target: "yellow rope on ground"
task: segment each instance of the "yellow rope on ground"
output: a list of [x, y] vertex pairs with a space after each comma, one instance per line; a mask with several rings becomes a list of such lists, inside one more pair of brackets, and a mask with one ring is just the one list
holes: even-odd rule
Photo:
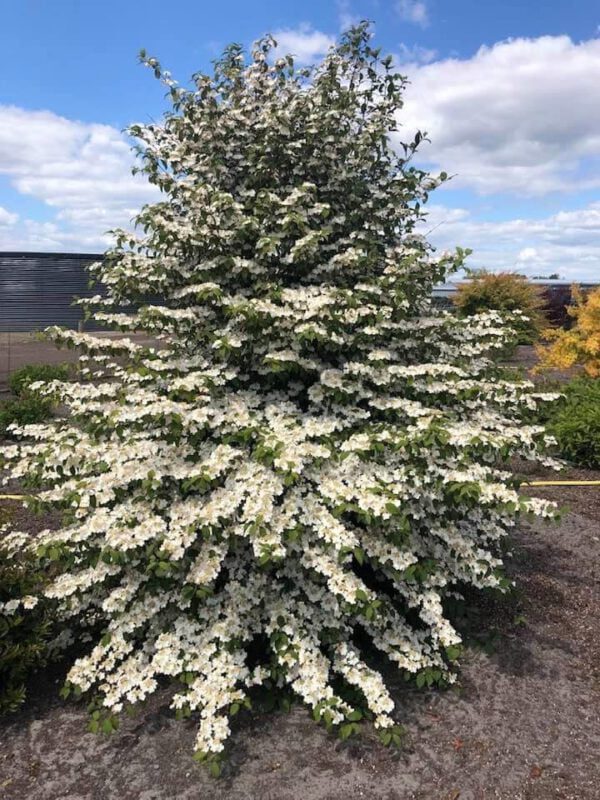
[[600, 481], [596, 480], [597, 481], [537, 481], [525, 482], [521, 485], [530, 486], [600, 486]]

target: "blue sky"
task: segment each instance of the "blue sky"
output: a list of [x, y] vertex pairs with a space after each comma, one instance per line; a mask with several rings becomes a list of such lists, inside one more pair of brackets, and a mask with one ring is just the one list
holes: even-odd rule
[[438, 247], [473, 247], [472, 265], [542, 274], [557, 272], [568, 278], [600, 278], [600, 9], [596, 0], [542, 0], [490, 2], [467, 0], [310, 0], [303, 2], [223, 0], [219, 2], [105, 0], [102, 4], [73, 0], [3, 0], [0, 39], [3, 67], [0, 73], [0, 249], [99, 251], [107, 245], [106, 229], [127, 223], [140, 205], [154, 197], [147, 185], [129, 175], [132, 159], [122, 130], [128, 123], [159, 117], [164, 107], [163, 90], [135, 60], [143, 46], [183, 81], [196, 69], [208, 69], [211, 61], [230, 40], [248, 44], [267, 30], [275, 33], [283, 47], [306, 61], [317, 59], [352, 19], [373, 19], [377, 43], [394, 55], [412, 81], [400, 119], [408, 134], [417, 127], [428, 129], [433, 142], [422, 150], [423, 163], [456, 175], [449, 186], [433, 194], [427, 228]]

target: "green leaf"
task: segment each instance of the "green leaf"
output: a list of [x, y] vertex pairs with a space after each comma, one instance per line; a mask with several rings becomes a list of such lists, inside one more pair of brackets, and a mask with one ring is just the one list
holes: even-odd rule
[[217, 778], [221, 775], [221, 766], [218, 761], [211, 761], [209, 764], [209, 770], [212, 777]]
[[109, 717], [102, 722], [102, 729], [103, 733], [108, 734], [112, 733], [113, 729], [113, 726], [112, 721]]

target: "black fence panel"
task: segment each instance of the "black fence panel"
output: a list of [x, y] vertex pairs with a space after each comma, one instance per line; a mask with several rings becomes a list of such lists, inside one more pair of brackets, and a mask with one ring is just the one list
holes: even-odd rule
[[[20, 332], [41, 330], [50, 325], [58, 325], [76, 328], [83, 317], [82, 310], [77, 306], [72, 305], [74, 296], [87, 297], [103, 293], [96, 287], [92, 290], [88, 289], [89, 276], [85, 268], [92, 263], [102, 259], [102, 255], [95, 254], [4, 252], [0, 254], [0, 332]], [[94, 329], [93, 323], [86, 323], [86, 329]]]

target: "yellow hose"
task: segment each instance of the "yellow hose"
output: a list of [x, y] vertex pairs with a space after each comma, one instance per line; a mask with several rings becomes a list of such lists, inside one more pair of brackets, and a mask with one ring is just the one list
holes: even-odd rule
[[524, 482], [522, 486], [557, 486], [600, 486], [600, 481], [596, 480], [597, 481], [538, 481]]

